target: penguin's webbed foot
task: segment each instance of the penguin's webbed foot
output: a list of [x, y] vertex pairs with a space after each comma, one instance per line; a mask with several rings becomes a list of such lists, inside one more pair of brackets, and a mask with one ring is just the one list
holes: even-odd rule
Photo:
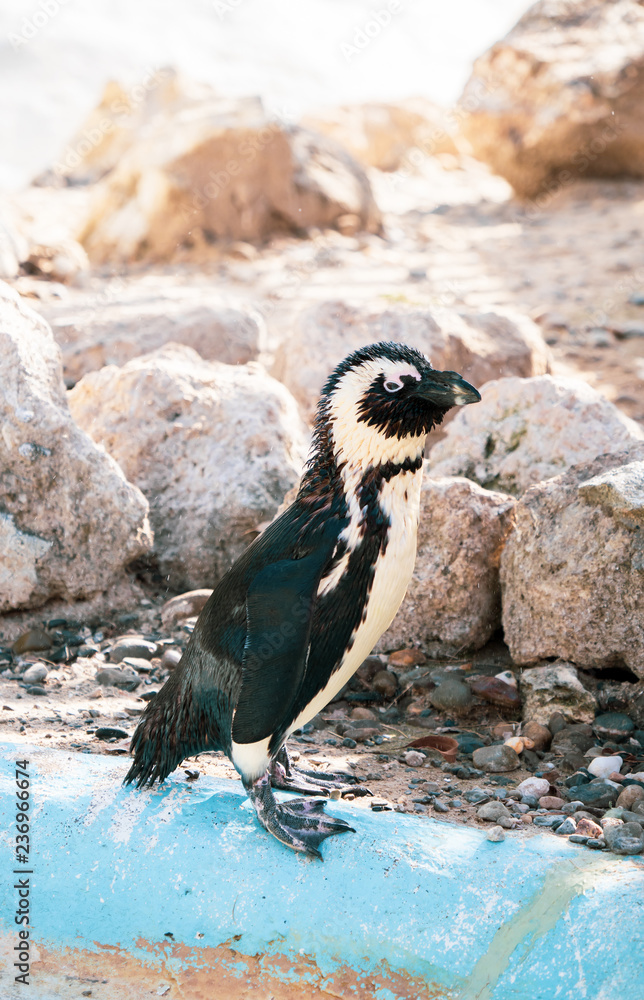
[[369, 788], [360, 784], [354, 776], [343, 772], [321, 772], [295, 768], [289, 758], [286, 748], [282, 746], [270, 767], [271, 784], [273, 788], [312, 795], [329, 796], [332, 791], [338, 790], [342, 793], [351, 793], [358, 796], [373, 795]]
[[271, 786], [271, 771], [267, 770], [260, 778], [248, 783], [244, 780], [244, 786], [257, 814], [259, 821], [266, 830], [283, 843], [292, 849], [322, 860], [322, 856], [318, 848], [327, 837], [346, 832], [356, 832], [344, 820], [324, 814], [325, 802], [319, 799], [303, 799], [280, 803], [274, 798]]

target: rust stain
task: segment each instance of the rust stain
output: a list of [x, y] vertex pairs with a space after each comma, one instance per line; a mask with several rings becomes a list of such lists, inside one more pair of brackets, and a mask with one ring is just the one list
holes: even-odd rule
[[92, 1000], [150, 1000], [151, 996], [163, 995], [168, 1000], [323, 1000], [330, 997], [346, 1000], [375, 1000], [386, 988], [399, 1000], [457, 1000], [458, 993], [421, 978], [393, 971], [383, 961], [377, 974], [360, 972], [347, 966], [338, 966], [333, 974], [324, 975], [313, 958], [299, 955], [293, 960], [284, 955], [267, 955], [247, 956], [235, 950], [228, 942], [215, 947], [194, 947], [172, 942], [150, 942], [140, 938], [134, 946], [147, 952], [147, 958], [134, 957], [126, 948], [97, 945], [97, 952], [68, 948], [50, 948], [38, 943], [38, 960], [32, 963], [32, 982], [39, 993], [47, 990], [47, 995], [65, 1000], [78, 997], [81, 984], [91, 991]]

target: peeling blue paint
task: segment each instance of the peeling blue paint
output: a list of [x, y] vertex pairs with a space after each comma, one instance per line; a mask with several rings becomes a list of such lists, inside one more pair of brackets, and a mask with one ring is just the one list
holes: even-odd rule
[[[331, 810], [351, 822], [358, 832], [325, 843], [323, 865], [293, 854], [260, 830], [239, 783], [205, 778], [191, 784], [175, 775], [160, 789], [138, 791], [121, 787], [127, 760], [2, 744], [0, 794], [2, 873], [12, 872], [15, 826], [13, 761], [26, 756], [32, 761], [33, 910], [35, 939], [55, 948], [122, 947], [145, 963], [151, 957], [141, 940], [161, 949], [170, 940], [193, 948], [191, 963], [198, 968], [200, 949], [219, 946], [239, 935], [234, 946], [239, 956], [262, 954], [312, 957], [323, 976], [331, 976], [341, 964], [374, 976], [384, 960], [390, 968], [444, 986], [446, 995], [463, 1000], [597, 1000], [621, 1000], [626, 995], [644, 995], [644, 911], [641, 861], [596, 854], [547, 834], [528, 837], [512, 833], [503, 843], [489, 843], [481, 831], [394, 813], [373, 814], [348, 803], [332, 802]], [[12, 935], [13, 889], [7, 873], [0, 882], [0, 917], [3, 935]], [[2, 969], [0, 996], [13, 997], [12, 975]], [[383, 987], [370, 994], [381, 1000], [397, 1000], [396, 994]], [[181, 976], [181, 963], [174, 959], [176, 976]]]

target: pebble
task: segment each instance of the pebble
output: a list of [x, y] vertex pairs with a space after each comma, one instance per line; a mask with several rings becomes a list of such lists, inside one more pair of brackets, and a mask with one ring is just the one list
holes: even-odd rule
[[562, 812], [565, 814], [573, 814], [577, 812], [582, 809], [584, 804], [579, 800], [574, 800], [564, 804], [562, 807]]
[[564, 755], [570, 753], [584, 754], [595, 743], [595, 739], [591, 725], [581, 724], [566, 726], [557, 732], [552, 741], [551, 750], [558, 754]]
[[31, 695], [38, 696], [47, 696], [48, 693], [45, 688], [37, 684], [33, 684], [26, 687], [26, 693]]
[[181, 621], [196, 616], [200, 613], [213, 591], [205, 588], [186, 592], [167, 601], [161, 609], [161, 615], [163, 626], [167, 629], [171, 628]]
[[473, 680], [470, 685], [472, 693], [488, 702], [510, 710], [519, 708], [521, 704], [521, 699], [516, 686], [508, 683], [498, 677], [483, 676]]
[[569, 836], [569, 841], [573, 843], [580, 844], [587, 844], [588, 838], [576, 833]]
[[607, 712], [596, 717], [593, 723], [593, 728], [597, 736], [603, 739], [626, 739], [635, 728], [635, 725], [632, 719], [624, 713], [618, 712]]
[[389, 664], [394, 667], [412, 667], [421, 665], [425, 663], [426, 659], [423, 653], [417, 649], [403, 649], [392, 653], [388, 659]]
[[124, 667], [130, 668], [138, 673], [142, 673], [146, 674], [152, 672], [159, 665], [159, 661], [154, 662], [144, 658], [138, 657], [133, 657], [127, 656], [121, 661], [121, 665]]
[[601, 850], [607, 845], [603, 837], [600, 838], [589, 838], [586, 842], [586, 844], [589, 848]]
[[487, 833], [487, 840], [494, 843], [503, 841], [505, 838], [505, 833], [503, 829], [500, 825], [494, 825]]
[[593, 806], [597, 808], [608, 808], [615, 802], [618, 796], [618, 790], [604, 782], [595, 785], [593, 783], [582, 785], [573, 786], [570, 790], [571, 798], [579, 800], [586, 806]]
[[608, 757], [603, 756], [592, 759], [588, 766], [588, 771], [597, 777], [607, 778], [615, 771], [619, 772], [623, 764], [623, 759], [618, 756], [610, 756]]
[[492, 801], [482, 804], [477, 810], [477, 816], [481, 819], [488, 822], [497, 822], [502, 818], [510, 818], [509, 811], [503, 803], [498, 801]]
[[473, 703], [473, 697], [469, 686], [456, 676], [448, 676], [443, 679], [435, 690], [429, 696], [431, 704], [437, 709], [458, 715], [466, 713]]
[[644, 849], [644, 831], [639, 823], [629, 822], [618, 825], [611, 825], [604, 828], [604, 837], [609, 848], [615, 853], [627, 856], [641, 854]]
[[20, 654], [28, 652], [36, 652], [50, 649], [53, 644], [52, 638], [48, 633], [41, 629], [36, 628], [23, 633], [13, 644], [11, 648], [13, 653]]
[[630, 810], [636, 802], [644, 799], [644, 786], [634, 783], [626, 786], [619, 795], [617, 801], [617, 806]]
[[551, 745], [552, 735], [548, 728], [534, 721], [531, 721], [524, 724], [522, 728], [522, 734], [532, 740], [535, 750], [547, 751]]
[[567, 818], [561, 815], [551, 814], [540, 814], [533, 817], [533, 822], [535, 826], [550, 828], [556, 830]]
[[434, 800], [433, 807], [435, 811], [441, 813], [445, 813], [449, 811], [449, 807], [444, 803], [439, 800]]
[[407, 766], [417, 768], [415, 767], [420, 767], [424, 764], [426, 759], [425, 756], [417, 751], [410, 750], [403, 754], [403, 761]]
[[489, 802], [489, 795], [482, 789], [476, 786], [464, 793], [465, 800], [471, 804], [480, 805]]
[[484, 742], [480, 737], [472, 733], [464, 732], [455, 734], [454, 735], [459, 747], [459, 752], [461, 753], [470, 755], [478, 748], [485, 746]]
[[554, 712], [550, 717], [548, 723], [548, 728], [553, 736], [557, 734], [566, 727], [566, 721], [562, 713], [558, 712]]
[[380, 670], [375, 675], [372, 681], [372, 688], [385, 698], [390, 698], [394, 697], [398, 688], [398, 682], [396, 677], [392, 672], [385, 670]]
[[47, 678], [49, 672], [47, 667], [41, 663], [35, 663], [29, 667], [22, 676], [23, 683], [32, 684], [36, 684], [43, 681]]
[[96, 681], [100, 684], [106, 686], [114, 686], [124, 690], [131, 691], [135, 690], [141, 682], [139, 676], [133, 672], [129, 671], [127, 672], [115, 667], [106, 667], [97, 672], [96, 677]]
[[576, 833], [576, 825], [575, 821], [572, 817], [568, 816], [558, 827], [555, 832], [559, 835], [564, 835], [569, 836]]
[[161, 657], [161, 669], [171, 671], [175, 669], [182, 657], [182, 651], [177, 647], [166, 647]]
[[539, 800], [539, 807], [551, 810], [561, 810], [565, 803], [563, 799], [557, 796], [548, 795], [542, 796]]
[[102, 687], [97, 687], [87, 696], [91, 699], [96, 699], [104, 697], [104, 692]]
[[530, 796], [537, 799], [548, 794], [550, 786], [549, 781], [543, 778], [529, 777], [521, 782], [517, 787], [517, 791], [519, 791], [523, 797]]
[[356, 721], [378, 721], [375, 713], [370, 709], [360, 706], [353, 709], [350, 713], [350, 719]]
[[341, 745], [348, 748], [353, 749], [358, 745], [355, 739], [349, 738], [343, 738]]
[[587, 838], [596, 838], [602, 835], [602, 828], [595, 822], [585, 817], [577, 821], [576, 833]]
[[473, 756], [473, 762], [476, 768], [480, 768], [487, 773], [494, 773], [511, 771], [519, 767], [520, 762], [517, 754], [512, 748], [505, 745], [495, 745], [497, 746], [482, 747], [474, 751]]
[[139, 658], [149, 660], [157, 654], [158, 648], [157, 643], [151, 642], [139, 637], [119, 637], [109, 649], [109, 660], [113, 663], [118, 663], [126, 658]]
[[431, 794], [439, 794], [441, 790], [439, 784], [432, 781], [428, 781], [422, 784], [422, 788], [426, 793]]
[[124, 739], [128, 737], [129, 733], [123, 729], [112, 727], [100, 727], [94, 731], [94, 736], [101, 740], [118, 739]]

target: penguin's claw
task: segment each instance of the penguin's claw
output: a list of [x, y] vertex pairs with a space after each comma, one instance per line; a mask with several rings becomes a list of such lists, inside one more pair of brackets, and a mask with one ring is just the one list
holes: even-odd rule
[[285, 747], [282, 747], [270, 767], [271, 781], [272, 786], [278, 789], [312, 795], [327, 796], [334, 790], [359, 796], [372, 795], [372, 791], [365, 786], [358, 784], [358, 779], [352, 775], [341, 772], [325, 772], [300, 769], [295, 768], [291, 762]]
[[318, 848], [327, 837], [346, 832], [356, 832], [344, 820], [324, 814], [325, 802], [319, 799], [303, 799], [280, 803], [275, 800], [271, 786], [271, 770], [257, 779], [244, 785], [257, 814], [259, 821], [265, 829], [283, 843], [292, 849], [322, 860], [322, 856]]

